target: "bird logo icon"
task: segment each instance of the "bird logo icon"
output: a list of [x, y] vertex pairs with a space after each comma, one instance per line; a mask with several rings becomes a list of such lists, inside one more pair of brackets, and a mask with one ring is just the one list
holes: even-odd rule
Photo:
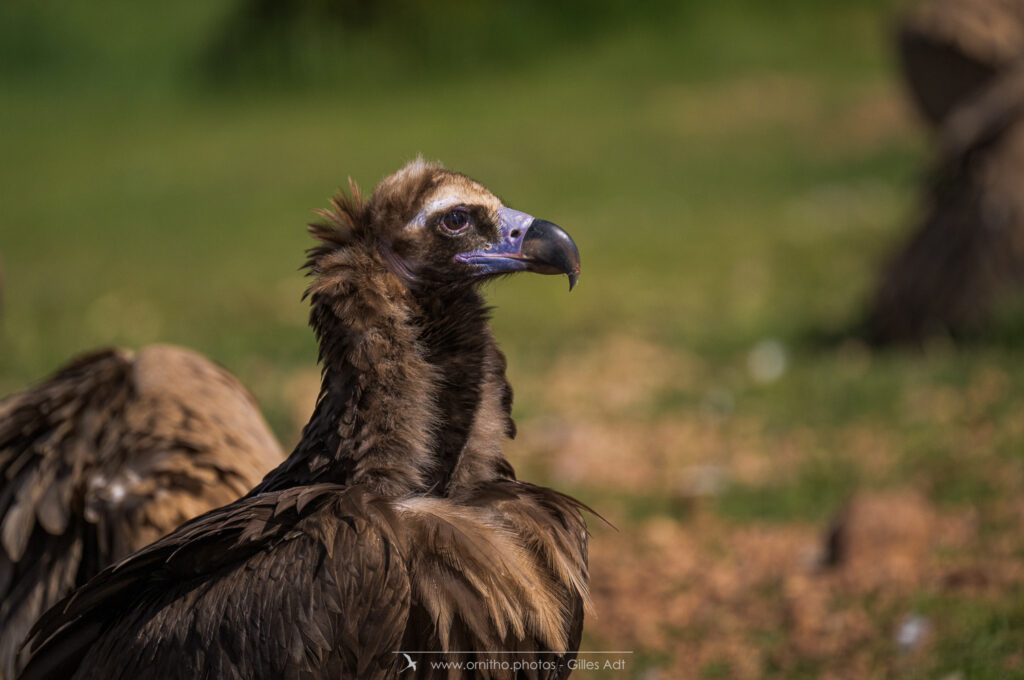
[[408, 653], [402, 653], [402, 655], [405, 659], [408, 665], [399, 672], [403, 673], [407, 670], [411, 669], [415, 672], [417, 669], [417, 662], [412, 660]]

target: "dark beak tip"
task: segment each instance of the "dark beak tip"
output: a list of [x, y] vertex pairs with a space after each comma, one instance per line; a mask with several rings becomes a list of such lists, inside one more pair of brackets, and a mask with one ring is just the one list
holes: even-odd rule
[[562, 229], [553, 223], [540, 219], [534, 219], [526, 234], [521, 250], [532, 262], [531, 270], [541, 273], [553, 274], [564, 273], [569, 279], [570, 291], [577, 285], [580, 274], [580, 258], [578, 249], [572, 238]]

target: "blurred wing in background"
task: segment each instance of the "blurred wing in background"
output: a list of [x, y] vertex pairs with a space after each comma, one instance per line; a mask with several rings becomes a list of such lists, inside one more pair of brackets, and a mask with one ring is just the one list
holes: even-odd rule
[[906, 83], [922, 115], [934, 125], [939, 150], [926, 187], [924, 215], [907, 241], [899, 246], [882, 273], [866, 322], [868, 338], [875, 344], [921, 342], [930, 335], [968, 336], [983, 329], [1024, 283], [1024, 199], [1020, 189], [1024, 176], [1024, 6], [1020, 0], [938, 0], [919, 5], [900, 26], [900, 45]]
[[76, 359], [44, 383], [0, 401], [0, 678], [12, 678], [17, 649], [40, 614], [112, 562], [151, 543], [190, 518], [241, 497], [284, 457], [250, 393], [231, 374], [195, 353], [171, 346], [151, 346], [134, 353], [118, 349], [102, 350]]
[[904, 79], [915, 104], [927, 121], [937, 127], [941, 126], [953, 111], [979, 93], [1000, 74], [1016, 63], [1024, 51], [1024, 4], [1016, 0], [935, 0], [915, 5], [903, 18], [898, 27], [898, 48]]

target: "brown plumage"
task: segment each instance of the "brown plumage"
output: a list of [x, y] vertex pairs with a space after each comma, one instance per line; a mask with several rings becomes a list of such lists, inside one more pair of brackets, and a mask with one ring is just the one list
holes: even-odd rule
[[163, 536], [187, 520], [240, 497], [284, 457], [250, 394], [230, 374], [195, 353], [175, 347], [152, 345], [135, 354], [113, 348], [75, 359], [42, 384], [0, 401], [0, 679], [13, 677], [17, 650], [40, 614], [106, 566]]
[[353, 185], [351, 197], [339, 197], [312, 233], [321, 243], [310, 252], [312, 323], [320, 342], [323, 382], [316, 408], [294, 453], [246, 497], [201, 517], [102, 573], [42, 618], [25, 650], [25, 678], [383, 678], [396, 676], [408, 666], [402, 650], [419, 664], [415, 677], [458, 676], [430, 666], [430, 660], [507, 661], [486, 651], [518, 651], [518, 661], [543, 662], [517, 674], [493, 665], [465, 676], [564, 678], [579, 643], [587, 594], [586, 531], [579, 504], [567, 496], [517, 480], [501, 449], [502, 439], [514, 433], [504, 359], [490, 331], [478, 283], [494, 276], [523, 270], [579, 276], [578, 253], [568, 236], [554, 225], [507, 208], [478, 182], [417, 160], [383, 181], [366, 202]]
[[924, 118], [938, 129], [959, 109], [979, 94], [1002, 73], [1017, 66], [1024, 52], [1024, 3], [1019, 0], [927, 0], [914, 6], [902, 16], [898, 26], [897, 42], [903, 75], [911, 97]]
[[1006, 70], [948, 116], [941, 130], [939, 154], [926, 185], [925, 210], [912, 234], [898, 247], [883, 270], [866, 319], [867, 338], [877, 345], [901, 343], [920, 344], [933, 335], [961, 338], [979, 335], [1004, 308], [1012, 308], [1024, 282], [1024, 127], [1024, 64]]

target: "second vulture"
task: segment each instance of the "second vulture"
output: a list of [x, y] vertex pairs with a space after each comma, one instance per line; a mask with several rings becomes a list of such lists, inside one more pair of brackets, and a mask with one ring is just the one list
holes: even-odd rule
[[0, 401], [0, 680], [14, 678], [16, 652], [41, 613], [107, 566], [154, 541], [193, 517], [241, 497], [284, 457], [251, 394], [229, 373], [198, 354], [174, 346], [154, 345], [135, 352], [117, 349], [97, 351], [73, 360], [46, 381]]
[[415, 677], [459, 677], [439, 662], [460, 662], [467, 677], [566, 678], [579, 645], [587, 599], [587, 533], [579, 503], [563, 494], [518, 480], [501, 450], [502, 439], [515, 433], [504, 359], [491, 332], [478, 285], [496, 276], [522, 271], [568, 274], [572, 286], [579, 275], [579, 254], [570, 236], [553, 224], [507, 207], [479, 182], [418, 159], [384, 180], [366, 201], [353, 184], [350, 196], [339, 196], [311, 233], [321, 243], [309, 253], [311, 322], [320, 343], [322, 385], [316, 408], [293, 454], [245, 498], [208, 513], [103, 572], [43, 616], [26, 646], [23, 678], [159, 679], [232, 678], [393, 678], [416, 664]]

